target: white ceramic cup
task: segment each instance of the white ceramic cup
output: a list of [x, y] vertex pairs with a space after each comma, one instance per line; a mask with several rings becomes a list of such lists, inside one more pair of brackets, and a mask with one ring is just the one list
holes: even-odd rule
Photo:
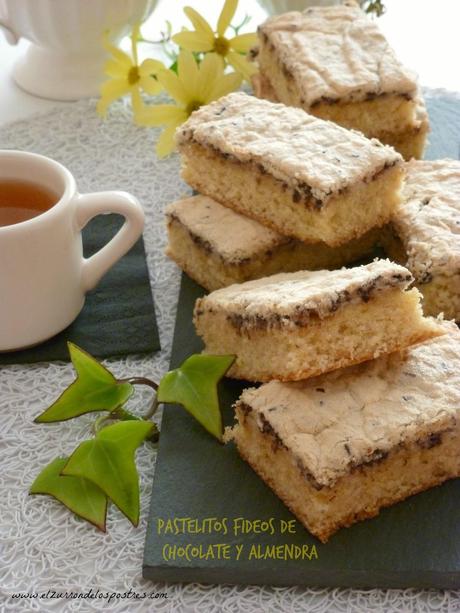
[[[0, 351], [9, 351], [35, 345], [53, 336], [68, 326], [78, 315], [84, 304], [86, 292], [94, 288], [111, 266], [126, 253], [141, 235], [144, 224], [143, 209], [136, 198], [126, 192], [114, 191], [85, 194], [78, 194], [74, 177], [65, 167], [53, 160], [37, 154], [18, 151], [0, 150], [0, 180], [17, 180], [35, 183], [57, 194], [58, 200], [54, 206], [35, 217], [13, 225], [0, 226]], [[104, 213], [118, 213], [125, 217], [125, 223], [115, 236], [100, 250], [88, 259], [83, 258], [81, 230], [95, 216]]]
[[13, 74], [15, 80], [22, 89], [39, 96], [59, 100], [71, 100], [98, 95], [100, 85], [104, 78], [103, 69], [106, 53], [102, 46], [103, 34], [109, 30], [111, 39], [116, 43], [129, 32], [133, 25], [146, 19], [156, 6], [158, 0], [0, 0], [0, 24], [6, 32], [7, 40], [13, 44], [22, 36], [31, 42], [25, 54], [15, 64]]

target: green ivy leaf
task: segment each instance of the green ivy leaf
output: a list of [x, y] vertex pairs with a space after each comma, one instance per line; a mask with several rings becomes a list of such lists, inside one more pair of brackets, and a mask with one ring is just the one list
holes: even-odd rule
[[52, 405], [34, 420], [37, 423], [46, 423], [66, 420], [90, 412], [107, 410], [111, 411], [124, 404], [133, 393], [133, 386], [128, 383], [119, 383], [107, 369], [89, 354], [72, 343], [68, 343], [69, 353], [78, 377], [75, 380]]
[[190, 356], [180, 367], [167, 373], [161, 380], [157, 393], [158, 402], [175, 403], [180, 404], [212, 435], [221, 440], [223, 432], [222, 421], [217, 392], [217, 385], [219, 381], [225, 374], [235, 360], [235, 356], [216, 356], [200, 354]]
[[138, 475], [134, 459], [135, 450], [150, 434], [153, 429], [153, 423], [145, 421], [122, 421], [106, 427], [99, 431], [95, 438], [81, 443], [70, 457], [61, 474], [86, 478], [99, 487], [114, 503], [133, 525], [137, 526], [139, 519], [139, 484]]
[[34, 481], [29, 491], [32, 495], [39, 494], [50, 495], [62, 503], [70, 510], [80, 517], [88, 521], [105, 532], [107, 504], [107, 498], [103, 491], [93, 483], [84, 478], [71, 476], [62, 476], [61, 472], [69, 459], [65, 457], [55, 459], [41, 471]]

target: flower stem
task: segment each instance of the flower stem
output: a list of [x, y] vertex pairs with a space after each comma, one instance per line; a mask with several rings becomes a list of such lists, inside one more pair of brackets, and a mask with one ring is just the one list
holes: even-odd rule
[[140, 37], [137, 42], [152, 44], [156, 45], [168, 43], [171, 39], [167, 36], [163, 36], [163, 37], [157, 40], [148, 39], [144, 37]]

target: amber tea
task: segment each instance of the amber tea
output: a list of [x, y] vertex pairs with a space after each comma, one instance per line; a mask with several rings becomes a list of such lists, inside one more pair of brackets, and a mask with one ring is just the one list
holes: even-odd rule
[[12, 225], [25, 221], [37, 216], [51, 208], [59, 199], [55, 193], [48, 189], [38, 184], [19, 180], [10, 180], [0, 179], [0, 227]]

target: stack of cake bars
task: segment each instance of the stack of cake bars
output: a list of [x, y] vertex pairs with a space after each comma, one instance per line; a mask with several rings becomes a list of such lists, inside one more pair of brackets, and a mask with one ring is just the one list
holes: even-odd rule
[[335, 271], [285, 273], [217, 290], [197, 300], [194, 313], [195, 330], [203, 339], [206, 353], [234, 355], [235, 360], [227, 376], [265, 384], [245, 390], [235, 405], [236, 425], [226, 431], [226, 442], [234, 441], [240, 454], [311, 532], [325, 543], [338, 529], [378, 514], [380, 509], [460, 474], [460, 333], [455, 323], [423, 317], [417, 288], [408, 289], [413, 277], [407, 269], [387, 260], [377, 260], [371, 264]]
[[[193, 279], [212, 292], [195, 304], [194, 323], [208, 353], [236, 356], [228, 376], [264, 385], [245, 390], [235, 406], [237, 424], [225, 434], [228, 441], [234, 441], [240, 453], [310, 531], [325, 543], [336, 530], [377, 514], [380, 509], [460, 474], [460, 333], [454, 322], [424, 318], [421, 303], [423, 293], [425, 316], [443, 312], [448, 319], [460, 319], [460, 163], [452, 160], [404, 162], [403, 158], [421, 155], [428, 125], [414, 79], [399, 63], [376, 27], [354, 6], [311, 9], [270, 19], [260, 29], [260, 46], [257, 55], [261, 71], [257, 85], [268, 100], [236, 92], [197, 110], [176, 132], [176, 143], [182, 158], [182, 177], [200, 194], [171, 204], [166, 211], [169, 240], [167, 252]], [[394, 261], [382, 259], [347, 269], [342, 266], [370, 254], [378, 241]]]
[[369, 252], [377, 238], [376, 229], [388, 223], [401, 201], [400, 193], [404, 171], [401, 154], [378, 141], [307, 114], [303, 110], [263, 100], [241, 93], [233, 93], [198, 110], [176, 131], [176, 142], [182, 157], [182, 177], [202, 195], [171, 204], [166, 211], [169, 234], [168, 254], [195, 279], [205, 287], [211, 289], [281, 271], [308, 269], [337, 268]]
[[345, 2], [342, 6], [312, 7], [302, 12], [291, 12], [269, 19], [258, 28], [259, 43], [252, 53], [259, 66], [259, 72], [253, 83], [256, 94], [261, 97], [298, 107], [320, 118], [331, 120], [347, 128], [359, 130], [369, 137], [376, 137], [382, 142], [391, 145], [407, 159], [422, 157], [429, 126], [425, 106], [417, 85], [416, 77], [400, 63], [376, 24], [366, 16], [355, 2]]
[[274, 380], [257, 388], [246, 389], [235, 406], [237, 423], [227, 434], [227, 440], [234, 440], [240, 454], [285, 503], [308, 530], [324, 542], [340, 528], [377, 515], [382, 508], [460, 475], [460, 331], [453, 322], [444, 322], [445, 334], [401, 352], [395, 352], [361, 364], [298, 382], [282, 382]]
[[319, 119], [300, 110], [235, 92], [199, 110], [178, 130], [177, 141], [182, 157], [182, 177], [201, 194], [170, 204], [166, 210], [169, 241], [166, 253], [195, 280], [209, 291], [276, 273], [309, 270], [336, 269], [371, 255], [379, 243], [391, 258], [408, 267], [424, 297], [424, 314], [436, 315], [442, 312], [446, 318], [460, 320], [460, 162], [455, 160], [422, 161], [412, 160], [406, 163], [394, 149], [330, 122]]

